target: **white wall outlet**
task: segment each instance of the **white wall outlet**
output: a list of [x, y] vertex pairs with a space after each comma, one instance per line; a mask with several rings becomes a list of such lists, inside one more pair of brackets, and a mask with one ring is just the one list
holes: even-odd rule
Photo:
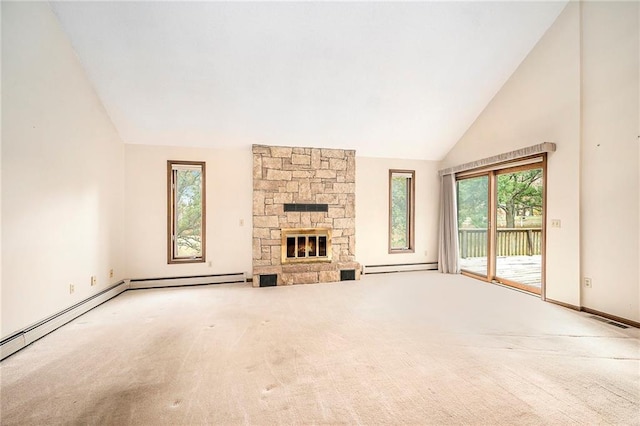
[[240, 227], [244, 226], [244, 219], [240, 219], [239, 222], [239, 226], [242, 226]]
[[208, 267], [212, 267], [212, 261], [208, 261]]
[[590, 278], [585, 277], [584, 280], [584, 286], [590, 288], [592, 287], [592, 279]]
[[74, 293], [75, 289], [75, 288], [74, 284], [70, 284], [69, 287], [69, 293], [72, 294]]
[[97, 277], [95, 276], [91, 276], [91, 286], [95, 286], [97, 283]]
[[109, 276], [111, 278], [115, 277], [114, 276], [114, 270], [112, 269], [110, 269]]
[[559, 219], [552, 219], [551, 222], [551, 227], [554, 228], [561, 228], [561, 220]]

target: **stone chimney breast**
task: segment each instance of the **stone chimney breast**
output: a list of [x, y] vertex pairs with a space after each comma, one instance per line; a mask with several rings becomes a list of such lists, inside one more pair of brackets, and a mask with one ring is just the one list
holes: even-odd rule
[[[260, 275], [277, 275], [277, 285], [301, 284], [340, 281], [342, 277], [360, 279], [360, 265], [355, 259], [355, 151], [351, 150], [253, 145], [253, 286], [261, 285]], [[327, 244], [330, 251], [333, 246], [333, 256], [317, 258], [315, 253], [320, 254], [314, 247], [321, 241], [304, 235], [314, 235], [317, 230], [328, 230], [329, 240]], [[286, 236], [283, 231], [297, 233], [295, 258], [287, 258]], [[290, 238], [289, 256], [293, 256], [293, 251]], [[299, 246], [298, 242], [308, 244], [313, 248]]]

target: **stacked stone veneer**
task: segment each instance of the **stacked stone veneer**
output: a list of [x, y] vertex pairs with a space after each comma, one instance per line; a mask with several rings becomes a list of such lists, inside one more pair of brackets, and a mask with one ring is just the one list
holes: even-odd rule
[[[355, 259], [355, 150], [284, 147], [253, 145], [253, 285], [258, 287], [261, 274], [278, 274], [277, 285], [284, 285], [340, 281], [340, 269], [356, 269], [356, 279], [360, 278], [360, 266]], [[281, 264], [281, 232], [282, 228], [331, 228], [332, 260], [328, 262]], [[284, 203], [313, 203], [328, 204], [328, 212], [284, 212]]]

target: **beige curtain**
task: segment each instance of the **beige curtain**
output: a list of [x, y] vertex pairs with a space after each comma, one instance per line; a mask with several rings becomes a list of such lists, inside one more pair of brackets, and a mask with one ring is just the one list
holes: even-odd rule
[[445, 273], [456, 274], [460, 272], [458, 248], [457, 204], [455, 174], [446, 174], [441, 177], [440, 208], [439, 239], [439, 245], [438, 268], [440, 272]]

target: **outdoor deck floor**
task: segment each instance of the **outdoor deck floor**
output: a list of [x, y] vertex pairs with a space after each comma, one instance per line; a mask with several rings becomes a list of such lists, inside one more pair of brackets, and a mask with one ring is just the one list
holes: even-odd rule
[[[535, 255], [533, 256], [501, 256], [497, 258], [496, 271], [496, 276], [530, 286], [541, 287], [541, 255]], [[487, 272], [487, 257], [479, 257], [473, 258], [460, 259], [461, 269], [486, 276]]]

